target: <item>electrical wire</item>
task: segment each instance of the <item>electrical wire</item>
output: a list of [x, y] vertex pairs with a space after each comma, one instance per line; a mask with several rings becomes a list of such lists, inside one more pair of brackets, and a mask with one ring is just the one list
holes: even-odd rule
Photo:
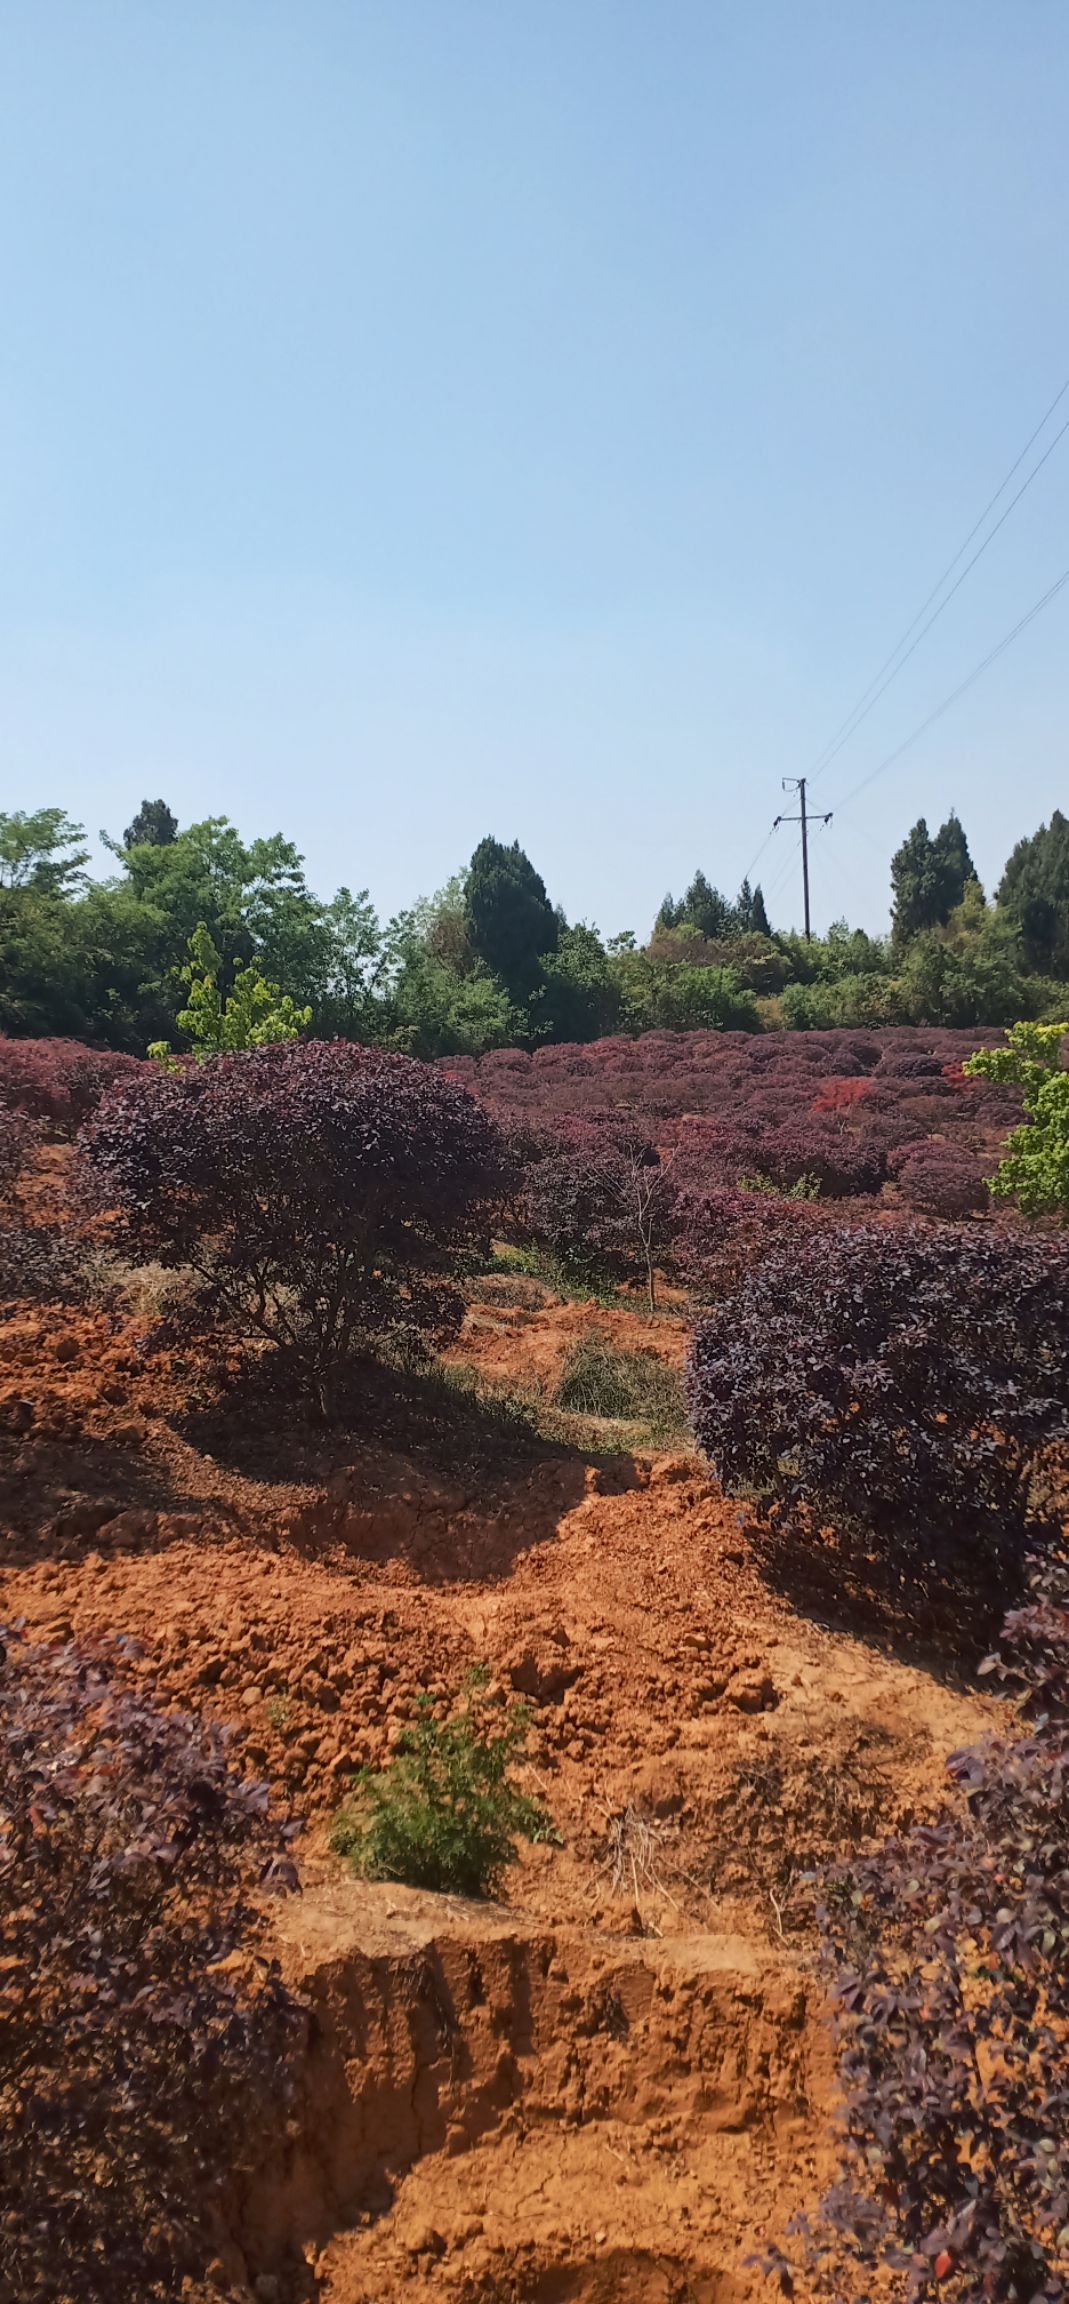
[[801, 840], [800, 835], [768, 890], [765, 898], [767, 906], [785, 884], [796, 860], [801, 854]]
[[766, 834], [766, 835], [742, 877], [742, 882], [749, 881], [756, 866], [773, 840], [775, 827]]
[[927, 634], [1010, 515], [1069, 428], [1069, 419], [1063, 424], [942, 601], [920, 631], [916, 629], [936, 599], [1069, 389], [1068, 377], [980, 515], [894, 647], [808, 772], [811, 782], [816, 780], [848, 741]]
[[836, 803], [834, 813], [838, 814], [865, 790], [923, 736], [1011, 645], [1069, 583], [1068, 567], [997, 644], [993, 647], [940, 704], [935, 707], [901, 743], [888, 754], [848, 793]]

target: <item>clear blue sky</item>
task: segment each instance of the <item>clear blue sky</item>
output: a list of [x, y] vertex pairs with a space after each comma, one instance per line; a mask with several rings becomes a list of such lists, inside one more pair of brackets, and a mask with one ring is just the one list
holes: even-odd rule
[[[779, 777], [810, 765], [961, 539], [1069, 370], [1069, 15], [1055, 0], [188, 0], [12, 0], [0, 13], [0, 721], [6, 806], [56, 803], [118, 833], [143, 795], [298, 839], [314, 886], [369, 885], [384, 913], [443, 882], [485, 832], [521, 839], [570, 915], [642, 930], [697, 863], [732, 890], [780, 805]], [[982, 684], [836, 825], [815, 850], [815, 915], [884, 924], [889, 852], [916, 815], [959, 808], [983, 876], [994, 879], [1013, 840], [1068, 798], [1069, 589]], [[875, 764], [1069, 563], [1069, 435], [955, 602], [812, 798], [827, 807]], [[790, 857], [782, 831], [758, 873], [770, 889]], [[781, 925], [800, 911], [793, 873], [771, 905]]]

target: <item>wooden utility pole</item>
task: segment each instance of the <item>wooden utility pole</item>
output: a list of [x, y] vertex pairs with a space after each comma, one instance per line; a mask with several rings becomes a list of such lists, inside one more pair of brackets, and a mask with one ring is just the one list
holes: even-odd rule
[[807, 816], [806, 793], [807, 778], [801, 777], [796, 779], [786, 778], [781, 779], [783, 789], [797, 791], [800, 802], [800, 812], [797, 816], [777, 815], [773, 829], [783, 822], [799, 822], [801, 827], [801, 841], [804, 913], [804, 932], [806, 941], [811, 941], [811, 927], [807, 829], [809, 820], [826, 824], [831, 822], [833, 811], [811, 819]]

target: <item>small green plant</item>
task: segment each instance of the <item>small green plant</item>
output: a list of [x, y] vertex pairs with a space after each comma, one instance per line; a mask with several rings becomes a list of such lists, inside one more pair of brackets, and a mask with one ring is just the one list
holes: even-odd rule
[[737, 1187], [740, 1192], [765, 1195], [780, 1200], [807, 1202], [819, 1200], [821, 1196], [821, 1183], [818, 1175], [806, 1173], [800, 1176], [786, 1188], [782, 1187], [770, 1178], [759, 1174], [739, 1175]]
[[592, 1336], [579, 1342], [567, 1357], [557, 1389], [556, 1404], [563, 1409], [595, 1417], [642, 1423], [656, 1437], [671, 1438], [683, 1432], [687, 1422], [681, 1381], [675, 1371], [653, 1350], [619, 1351]]
[[380, 1774], [362, 1770], [332, 1829], [332, 1846], [366, 1877], [399, 1881], [434, 1891], [480, 1896], [492, 1893], [517, 1855], [517, 1839], [542, 1840], [552, 1837], [552, 1825], [542, 1804], [520, 1791], [510, 1774], [525, 1747], [529, 1716], [525, 1705], [515, 1704], [503, 1715], [490, 1711], [485, 1697], [489, 1671], [482, 1665], [468, 1675], [461, 1709], [443, 1723], [435, 1718], [431, 1698], [420, 1698], [413, 1724], [403, 1732], [394, 1760]]
[[277, 1732], [284, 1732], [290, 1718], [292, 1707], [289, 1695], [284, 1692], [270, 1698], [265, 1707], [266, 1717], [271, 1727]]
[[1008, 1029], [1006, 1047], [976, 1052], [963, 1066], [964, 1074], [1022, 1086], [1026, 1121], [1009, 1135], [1006, 1155], [991, 1183], [991, 1192], [1000, 1197], [1014, 1197], [1026, 1215], [1069, 1215], [1069, 1073], [1063, 1061], [1063, 1051], [1069, 1037], [1069, 1023], [1021, 1022]]
[[[178, 973], [188, 988], [187, 1005], [178, 1012], [177, 1022], [190, 1039], [193, 1054], [201, 1060], [211, 1055], [295, 1040], [312, 1019], [312, 1007], [298, 1008], [291, 998], [249, 965], [236, 973], [230, 994], [223, 1000], [218, 981], [221, 957], [205, 924], [201, 922], [188, 941], [189, 958]], [[174, 1058], [168, 1041], [152, 1042], [148, 1054], [163, 1065], [173, 1065]]]

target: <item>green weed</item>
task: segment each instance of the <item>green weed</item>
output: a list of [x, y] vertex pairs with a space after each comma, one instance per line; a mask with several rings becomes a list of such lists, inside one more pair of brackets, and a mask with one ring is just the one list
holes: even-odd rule
[[435, 1719], [430, 1698], [420, 1698], [413, 1724], [405, 1730], [392, 1763], [380, 1773], [362, 1772], [332, 1828], [332, 1845], [366, 1878], [395, 1880], [434, 1891], [479, 1896], [491, 1893], [517, 1855], [517, 1840], [551, 1838], [553, 1829], [544, 1806], [518, 1789], [510, 1772], [523, 1753], [528, 1725], [527, 1708], [516, 1704], [504, 1714], [486, 1705], [487, 1669], [480, 1666], [467, 1677], [462, 1709], [444, 1723]]

